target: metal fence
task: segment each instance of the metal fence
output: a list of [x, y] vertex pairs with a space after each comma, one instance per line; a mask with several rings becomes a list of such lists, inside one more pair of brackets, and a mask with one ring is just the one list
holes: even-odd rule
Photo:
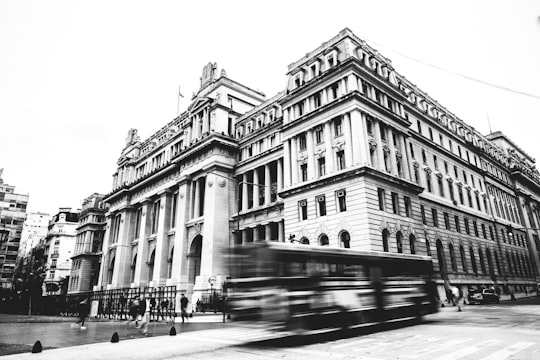
[[176, 286], [164, 286], [162, 287], [148, 287], [115, 289], [73, 294], [67, 296], [66, 301], [60, 312], [61, 315], [68, 316], [76, 316], [78, 303], [85, 298], [89, 298], [93, 304], [97, 304], [97, 309], [93, 309], [90, 314], [98, 318], [104, 318], [122, 320], [128, 320], [130, 304], [135, 298], [140, 298], [141, 294], [149, 297], [150, 309], [149, 308], [151, 321], [168, 321], [173, 320], [176, 315], [176, 297], [177, 293]]

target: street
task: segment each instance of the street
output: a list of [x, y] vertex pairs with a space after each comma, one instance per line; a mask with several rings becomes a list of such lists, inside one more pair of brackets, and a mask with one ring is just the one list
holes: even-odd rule
[[[465, 305], [462, 312], [458, 312], [456, 307], [442, 307], [439, 313], [428, 317], [420, 324], [396, 323], [383, 327], [360, 331], [301, 337], [272, 332], [263, 326], [246, 327], [235, 323], [215, 324], [190, 331], [182, 331], [182, 326], [178, 324], [179, 332], [177, 336], [160, 336], [130, 340], [121, 340], [119, 344], [103, 343], [50, 350], [45, 350], [40, 354], [28, 354], [10, 355], [5, 359], [21, 359], [25, 358], [40, 359], [106, 358], [125, 359], [174, 359], [188, 356], [192, 359], [230, 358], [241, 359], [295, 359], [306, 356], [313, 360], [333, 358], [358, 359], [512, 359], [540, 359], [540, 298], [535, 297], [491, 305]], [[89, 323], [89, 330], [100, 332], [111, 329], [111, 323]], [[91, 332], [85, 333], [75, 330], [73, 337], [93, 336]], [[45, 324], [44, 326], [60, 325], [65, 327], [69, 324]]]

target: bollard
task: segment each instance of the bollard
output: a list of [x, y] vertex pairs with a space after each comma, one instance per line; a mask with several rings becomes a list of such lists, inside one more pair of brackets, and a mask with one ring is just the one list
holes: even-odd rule
[[39, 340], [34, 343], [36, 344], [34, 344], [31, 352], [34, 353], [38, 353], [42, 352], [42, 345], [40, 341]]
[[118, 343], [119, 341], [119, 337], [117, 332], [114, 332], [111, 338], [111, 343]]
[[177, 334], [176, 330], [174, 326], [172, 326], [169, 333], [170, 336], [175, 336]]

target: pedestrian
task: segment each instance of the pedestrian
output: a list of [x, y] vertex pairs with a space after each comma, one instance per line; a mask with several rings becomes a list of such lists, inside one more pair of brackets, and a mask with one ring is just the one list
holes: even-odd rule
[[147, 294], [146, 297], [143, 295], [141, 295], [140, 303], [139, 308], [139, 312], [142, 316], [142, 321], [140, 326], [142, 329], [142, 333], [147, 336], [150, 319], [150, 294]]
[[182, 321], [184, 324], [184, 319], [187, 318], [188, 318], [187, 309], [188, 303], [189, 303], [188, 299], [184, 296], [184, 292], [183, 294], [182, 292], [180, 300]]
[[453, 286], [451, 287], [453, 306], [458, 306], [458, 312], [462, 311], [460, 306], [460, 302], [463, 295], [461, 289], [459, 289], [455, 286]]
[[138, 321], [140, 302], [138, 298], [139, 297], [135, 297], [130, 301], [129, 306], [129, 315], [128, 320], [126, 326], [127, 328], [131, 323], [135, 322], [135, 327], [138, 327]]
[[86, 330], [86, 327], [84, 326], [86, 318], [88, 317], [89, 311], [89, 302], [88, 298], [86, 298], [79, 302], [78, 307], [78, 319], [76, 323], [76, 324], [80, 324], [80, 329], [82, 330]]
[[[167, 319], [169, 318], [168, 309], [168, 304], [169, 302], [167, 298], [165, 298], [160, 302], [160, 306], [158, 309], [159, 312], [163, 321], [167, 318]], [[159, 314], [158, 316], [158, 321], [159, 319]]]

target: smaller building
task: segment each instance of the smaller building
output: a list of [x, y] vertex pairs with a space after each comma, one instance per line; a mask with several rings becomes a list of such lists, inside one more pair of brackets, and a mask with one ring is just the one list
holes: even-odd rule
[[3, 169], [0, 169], [0, 288], [11, 289], [13, 285], [15, 270], [24, 220], [26, 215], [26, 209], [29, 197], [28, 195], [20, 194], [15, 193], [15, 187], [4, 183], [2, 177]]
[[71, 272], [72, 263], [71, 258], [74, 254], [79, 215], [79, 211], [72, 211], [71, 208], [60, 208], [58, 213], [52, 217], [49, 223], [48, 231], [44, 243], [44, 256], [46, 260], [45, 264], [44, 295], [59, 295]]
[[105, 214], [106, 210], [103, 199], [105, 195], [94, 193], [84, 200], [82, 204], [82, 209], [79, 215], [79, 222], [76, 231], [76, 236], [75, 249], [72, 258], [72, 266], [70, 279], [68, 287], [68, 293], [77, 293], [91, 291], [98, 282], [99, 272], [101, 263], [102, 247], [106, 224]]
[[46, 237], [48, 230], [48, 226], [50, 215], [45, 213], [36, 212], [27, 214], [23, 224], [21, 239], [19, 249], [16, 269], [15, 273], [17, 278], [25, 279], [30, 274], [33, 267], [31, 263], [32, 259], [32, 249], [36, 248], [42, 239]]

